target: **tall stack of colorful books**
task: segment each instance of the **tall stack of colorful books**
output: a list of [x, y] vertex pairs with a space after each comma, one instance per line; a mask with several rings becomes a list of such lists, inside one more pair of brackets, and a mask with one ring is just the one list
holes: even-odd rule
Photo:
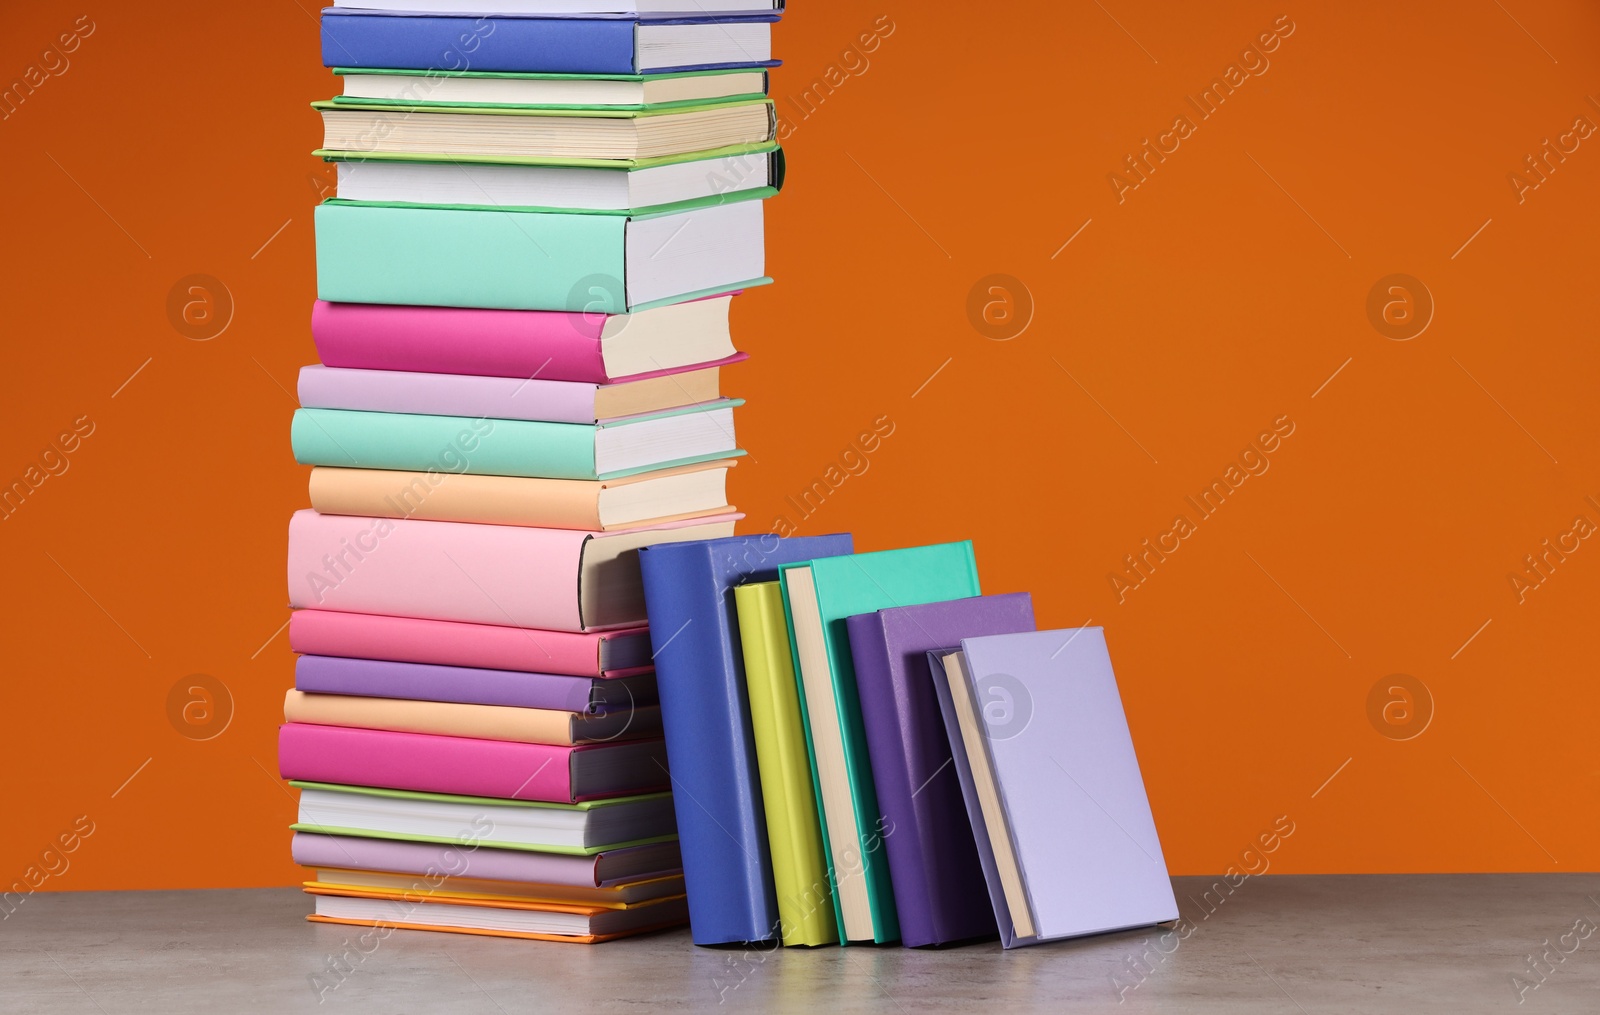
[[599, 0], [387, 0], [385, 10], [343, 0], [322, 15], [323, 60], [343, 79], [343, 95], [318, 104], [339, 194], [316, 209], [318, 296], [311, 321], [321, 364], [303, 369], [291, 438], [297, 462], [311, 465], [310, 509], [294, 515], [289, 530], [290, 643], [300, 655], [280, 737], [280, 772], [302, 790], [293, 857], [314, 870], [315, 920], [588, 942], [683, 922], [686, 906], [639, 562], [640, 547], [731, 535], [736, 518], [725, 484], [739, 451], [720, 369], [739, 360], [728, 326], [732, 300], [764, 278], [763, 204], [783, 175], [766, 83], [774, 11], [662, 17]]

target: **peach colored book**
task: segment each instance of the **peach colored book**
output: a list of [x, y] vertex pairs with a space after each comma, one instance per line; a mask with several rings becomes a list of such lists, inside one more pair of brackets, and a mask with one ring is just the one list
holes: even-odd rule
[[649, 705], [596, 714], [578, 713], [544, 709], [332, 694], [314, 694], [292, 689], [286, 692], [284, 710], [285, 722], [363, 728], [561, 746], [658, 736], [661, 729], [659, 709]]
[[731, 513], [736, 509], [726, 503], [726, 474], [736, 463], [730, 459], [649, 472], [618, 479], [595, 481], [317, 467], [310, 474], [311, 505], [319, 513], [598, 531], [607, 531]]

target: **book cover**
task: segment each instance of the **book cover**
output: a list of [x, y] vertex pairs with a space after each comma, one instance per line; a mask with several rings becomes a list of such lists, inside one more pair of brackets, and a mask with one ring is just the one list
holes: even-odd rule
[[735, 445], [732, 424], [716, 427], [711, 439], [720, 446], [708, 452], [602, 471], [599, 447], [606, 429], [637, 426], [642, 434], [655, 428], [652, 423], [729, 410], [743, 404], [741, 399], [721, 399], [710, 403], [597, 424], [585, 424], [301, 407], [292, 415], [291, 443], [296, 462], [304, 465], [516, 477], [585, 480], [610, 479], [744, 455]]
[[[648, 252], [629, 240], [648, 216], [446, 208], [347, 203], [332, 199], [314, 209], [318, 299], [334, 302], [552, 311], [625, 313], [765, 283], [761, 200], [741, 200], [677, 215], [683, 235], [669, 248], [670, 231]], [[721, 277], [726, 265], [741, 266], [733, 277]], [[711, 250], [727, 251], [717, 257], [707, 256]]]
[[[868, 936], [848, 930], [839, 892], [842, 880], [854, 877], [864, 889], [872, 923], [870, 939], [880, 943], [900, 938], [891, 876], [882, 843], [899, 831], [882, 812], [876, 796], [846, 624], [847, 617], [876, 610], [980, 595], [980, 590], [972, 543], [964, 541], [821, 559], [779, 567], [791, 630], [791, 647], [800, 684], [813, 777], [819, 786], [818, 810], [834, 886], [840, 942], [866, 940]], [[812, 663], [822, 669], [818, 686], [832, 689], [831, 701], [814, 701], [810, 693], [812, 683], [794, 631], [795, 572], [805, 572], [814, 591], [815, 609], [821, 624], [822, 656]], [[830, 827], [829, 807], [825, 806], [819, 767], [838, 763], [849, 788], [848, 814], [840, 815], [854, 830]], [[841, 753], [818, 761], [819, 721], [836, 724], [821, 741], [824, 748]]]
[[940, 702], [954, 711], [952, 750], [968, 757], [964, 789], [977, 796], [987, 845], [986, 875], [1000, 883], [989, 886], [1005, 948], [1143, 926], [1177, 919], [1179, 913], [1101, 627], [1092, 627], [967, 638], [945, 664], [948, 693]]
[[[561, 480], [533, 477], [476, 476], [444, 472], [430, 474], [393, 470], [313, 466], [308, 486], [311, 507], [319, 513], [598, 531], [614, 531], [734, 513], [734, 507], [726, 503], [726, 471], [737, 465], [737, 459], [717, 459], [707, 462], [659, 470], [608, 480]], [[680, 492], [692, 483], [698, 496], [690, 498]], [[712, 485], [701, 485], [698, 479], [709, 479]]]
[[[558, 73], [631, 75], [640, 72], [636, 43], [636, 26], [641, 23], [723, 24], [776, 22], [776, 15], [721, 15], [706, 18], [616, 17], [491, 17], [463, 16], [391, 17], [360, 12], [326, 11], [321, 18], [322, 59], [325, 66]], [[777, 61], [762, 60], [745, 63], [693, 64], [656, 68], [662, 71], [693, 70], [747, 66], [776, 67]]]
[[645, 604], [638, 577], [637, 548], [652, 541], [689, 540], [727, 534], [736, 516], [613, 533], [321, 514], [303, 509], [290, 517], [287, 581], [291, 606], [571, 632], [637, 626], [645, 620]]
[[540, 378], [505, 378], [439, 373], [338, 368], [319, 364], [302, 367], [298, 377], [297, 394], [301, 407], [447, 416], [483, 417], [593, 426], [601, 419], [596, 412], [597, 384], [548, 380]]
[[771, 581], [742, 584], [734, 589], [753, 733], [784, 946], [819, 945], [838, 942], [832, 899], [805, 742], [780, 585]]
[[332, 888], [313, 885], [302, 889], [317, 899], [316, 912], [306, 917], [311, 922], [365, 927], [384, 926], [530, 940], [592, 944], [681, 924], [687, 915], [682, 897], [659, 900], [622, 910], [545, 903], [495, 902], [479, 899], [447, 899], [403, 892], [350, 894]]
[[466, 830], [460, 841], [437, 843], [295, 831], [290, 848], [294, 862], [307, 867], [351, 869], [414, 874], [431, 878], [460, 876], [480, 879], [597, 888], [651, 876], [664, 876], [680, 870], [676, 841], [604, 850], [585, 854], [565, 854], [485, 846]]
[[965, 637], [1035, 630], [1031, 596], [1021, 593], [899, 607], [850, 617], [846, 622], [878, 804], [897, 832], [885, 840], [902, 943], [911, 947], [942, 944], [996, 934], [996, 925], [956, 773], [927, 658], [929, 650], [955, 648]]
[[[319, 300], [312, 306], [312, 333], [320, 361], [330, 367], [408, 371], [600, 383], [668, 375], [672, 369], [650, 369], [622, 374], [607, 369], [606, 336], [619, 335], [634, 322], [632, 314], [336, 303]], [[720, 310], [716, 321], [726, 339], [728, 294], [722, 294], [698, 302], [701, 306], [668, 307], [649, 312], [651, 316], [677, 316], [713, 307]], [[709, 359], [694, 366], [724, 365], [748, 359], [725, 340], [716, 344]]]
[[314, 692], [293, 688], [285, 693], [284, 716], [285, 722], [364, 728], [524, 743], [569, 746], [586, 743], [600, 743], [660, 736], [661, 729], [659, 711], [655, 706], [637, 705], [596, 712], [543, 709], [526, 707]]
[[[666, 758], [660, 739], [568, 747], [331, 726], [287, 723], [279, 728], [279, 770], [284, 779], [452, 794], [565, 803], [667, 789]], [[582, 787], [574, 762], [576, 754], [604, 751], [615, 755], [614, 770]]]
[[296, 690], [317, 694], [365, 696], [431, 702], [504, 706], [571, 713], [597, 713], [653, 705], [655, 701], [655, 678], [648, 672], [608, 679], [593, 677], [319, 655], [300, 655], [295, 664]]
[[639, 553], [654, 647], [660, 699], [683, 850], [693, 940], [702, 945], [774, 940], [781, 933], [749, 709], [733, 588], [745, 582], [771, 580], [781, 563], [852, 551], [850, 535], [785, 538], [768, 535], [648, 546]]
[[347, 658], [594, 677], [644, 671], [650, 664], [648, 633], [642, 625], [604, 632], [570, 632], [328, 610], [298, 609], [290, 616], [289, 645], [296, 653]]

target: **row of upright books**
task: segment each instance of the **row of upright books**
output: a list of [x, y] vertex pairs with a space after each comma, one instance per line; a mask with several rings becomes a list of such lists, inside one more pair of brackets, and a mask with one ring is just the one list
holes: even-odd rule
[[342, 78], [344, 94], [317, 104], [339, 191], [315, 211], [318, 294], [311, 321], [320, 363], [302, 370], [291, 438], [296, 461], [312, 466], [309, 509], [289, 523], [290, 644], [300, 654], [280, 736], [280, 770], [301, 792], [292, 856], [313, 871], [314, 920], [572, 941], [594, 941], [683, 923], [687, 905], [638, 558], [640, 546], [729, 535], [739, 515], [728, 502], [727, 478], [739, 455], [722, 369], [746, 358], [734, 347], [729, 311], [740, 292], [765, 283], [762, 200], [775, 194], [783, 173], [766, 86], [773, 9], [672, 17], [558, 0], [386, 0], [384, 9], [346, 1], [322, 13], [323, 60]]
[[700, 945], [764, 942], [806, 946], [899, 941], [911, 947], [998, 937], [1006, 948], [1175, 920], [1178, 912], [1102, 629], [1036, 630], [1029, 594], [982, 595], [970, 541], [854, 554], [850, 535], [781, 538], [772, 534], [648, 545], [639, 555], [649, 613], [693, 938]]

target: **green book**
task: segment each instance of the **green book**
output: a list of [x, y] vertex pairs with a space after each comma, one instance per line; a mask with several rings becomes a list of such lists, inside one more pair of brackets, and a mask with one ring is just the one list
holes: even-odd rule
[[762, 188], [690, 201], [643, 213], [604, 213], [451, 206], [438, 207], [329, 200], [314, 210], [318, 298], [333, 302], [620, 314], [766, 283], [763, 202], [775, 190]]
[[601, 480], [742, 455], [734, 440], [733, 409], [744, 402], [739, 399], [725, 399], [672, 410], [589, 424], [312, 408], [297, 409], [291, 423], [291, 444], [297, 463], [316, 466], [560, 479]]
[[775, 581], [738, 585], [734, 591], [756, 754], [784, 946], [832, 944], [839, 940], [829, 879], [789, 642], [780, 584]]
[[914, 829], [896, 829], [887, 823], [878, 807], [846, 625], [847, 617], [884, 609], [981, 595], [972, 544], [965, 541], [821, 559], [779, 567], [780, 575], [821, 829], [834, 889], [837, 928], [841, 942], [897, 940], [900, 935], [884, 839], [893, 834], [916, 834]]

